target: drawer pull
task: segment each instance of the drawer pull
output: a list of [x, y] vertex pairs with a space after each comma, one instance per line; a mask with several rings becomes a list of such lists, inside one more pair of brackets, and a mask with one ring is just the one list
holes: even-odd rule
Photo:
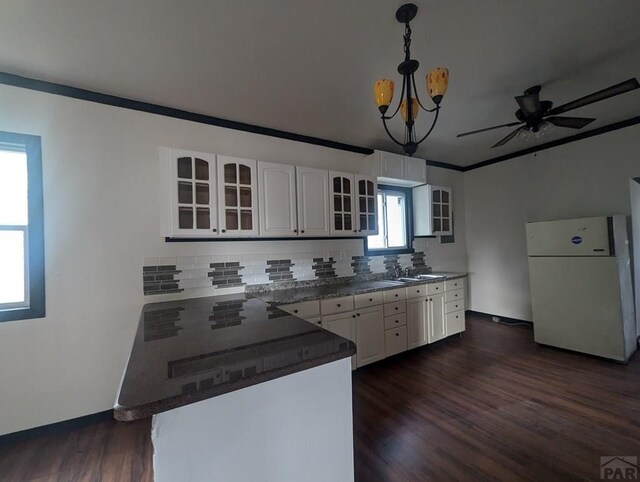
[[357, 313], [357, 316], [360, 316], [360, 313]]
[[373, 298], [369, 298], [369, 302], [372, 302], [373, 300]]
[[439, 287], [435, 287], [435, 290], [439, 290]]
[[295, 313], [297, 314], [299, 311], [298, 309], [295, 309], [294, 312]]
[[356, 318], [356, 315], [352, 315], [352, 318]]
[[341, 304], [339, 303], [338, 302], [337, 307], [341, 307]]
[[395, 320], [395, 323], [399, 323], [399, 320]]
[[396, 307], [395, 306], [395, 310], [398, 310], [400, 308]]
[[398, 297], [399, 295], [400, 294], [395, 294], [395, 297]]
[[396, 333], [395, 336], [399, 336], [399, 333]]

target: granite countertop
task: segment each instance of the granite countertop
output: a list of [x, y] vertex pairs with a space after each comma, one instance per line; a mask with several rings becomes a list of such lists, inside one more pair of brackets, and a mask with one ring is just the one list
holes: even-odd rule
[[371, 281], [354, 281], [350, 283], [323, 284], [318, 286], [301, 285], [302, 287], [286, 289], [263, 291], [254, 291], [250, 295], [268, 303], [277, 306], [277, 305], [295, 303], [314, 300], [332, 298], [400, 288], [405, 287], [440, 282], [450, 279], [466, 277], [468, 273], [438, 272], [432, 272], [428, 274], [438, 276], [438, 278], [426, 279], [422, 279], [411, 282], [401, 282], [390, 279], [382, 279]]
[[356, 351], [354, 343], [248, 295], [240, 294], [146, 304], [143, 308], [138, 329], [114, 410], [114, 417], [121, 421], [131, 421], [327, 363], [352, 356]]

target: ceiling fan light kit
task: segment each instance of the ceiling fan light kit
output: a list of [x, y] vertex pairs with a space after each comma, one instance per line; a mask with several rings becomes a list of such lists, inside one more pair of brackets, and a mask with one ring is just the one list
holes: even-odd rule
[[552, 101], [540, 100], [539, 95], [542, 87], [538, 85], [525, 90], [524, 94], [514, 97], [520, 108], [514, 113], [518, 121], [458, 134], [457, 137], [462, 137], [504, 127], [510, 127], [519, 126], [514, 130], [491, 147], [493, 148], [501, 146], [518, 136], [528, 142], [531, 132], [536, 139], [543, 135], [545, 131], [553, 126], [566, 128], [581, 129], [597, 119], [593, 118], [571, 117], [557, 115], [640, 88], [640, 84], [635, 77], [554, 108]]
[[[382, 79], [375, 82], [374, 87], [374, 99], [378, 107], [385, 130], [393, 142], [401, 146], [406, 154], [410, 156], [414, 154], [419, 146], [432, 132], [437, 121], [440, 108], [440, 104], [448, 86], [449, 74], [448, 69], [439, 67], [429, 72], [425, 78], [427, 91], [436, 107], [429, 109], [424, 107], [418, 96], [414, 75], [419, 67], [419, 62], [411, 57], [410, 49], [411, 41], [411, 33], [410, 22], [416, 15], [418, 9], [416, 5], [410, 3], [402, 6], [396, 12], [396, 20], [405, 25], [404, 42], [405, 60], [398, 65], [397, 70], [402, 75], [403, 81], [399, 104], [391, 116], [386, 115], [393, 98], [394, 90], [394, 81], [387, 79]], [[434, 114], [432, 124], [424, 136], [418, 140], [414, 126], [420, 109]], [[405, 123], [404, 137], [402, 142], [396, 139], [391, 133], [387, 125], [387, 121], [395, 117], [399, 111]]]

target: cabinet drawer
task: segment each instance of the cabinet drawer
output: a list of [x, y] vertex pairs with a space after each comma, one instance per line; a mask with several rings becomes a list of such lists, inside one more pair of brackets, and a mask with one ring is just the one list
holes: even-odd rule
[[447, 336], [459, 333], [465, 330], [465, 314], [463, 310], [459, 310], [461, 311], [452, 312], [445, 315], [446, 319], [446, 334]]
[[447, 303], [453, 301], [459, 300], [463, 300], [464, 298], [464, 289], [461, 289], [457, 290], [449, 291], [445, 292], [445, 302]]
[[322, 316], [350, 311], [354, 310], [354, 300], [353, 296], [349, 296], [345, 297], [342, 297], [324, 300], [321, 300], [320, 304]]
[[455, 311], [464, 310], [464, 300], [454, 300], [456, 301], [452, 301], [445, 303], [445, 313], [450, 313]]
[[322, 326], [321, 319], [320, 317], [316, 317], [312, 318], [308, 318], [305, 320], [316, 325], [320, 327]]
[[379, 291], [375, 292], [354, 295], [354, 305], [356, 309], [365, 308], [371, 306], [375, 306], [383, 304], [383, 292]]
[[401, 313], [392, 316], [388, 316], [384, 318], [384, 326], [386, 330], [406, 325], [406, 313]]
[[402, 326], [397, 328], [396, 328], [385, 331], [385, 356], [391, 356], [395, 354], [403, 352], [407, 350], [407, 326]]
[[401, 313], [406, 313], [406, 301], [400, 301], [392, 303], [385, 303], [384, 308], [384, 313], [385, 317]]
[[426, 285], [427, 294], [431, 295], [436, 294], [443, 293], [444, 291], [444, 282], [438, 282], [436, 283], [431, 283]]
[[407, 295], [406, 288], [401, 288], [397, 289], [389, 290], [383, 292], [384, 303], [389, 303], [406, 299]]
[[460, 279], [449, 280], [445, 281], [445, 289], [446, 291], [450, 291], [458, 289], [464, 289], [465, 285], [465, 279], [463, 278], [458, 278]]
[[282, 310], [299, 317], [305, 319], [312, 318], [320, 316], [320, 303], [317, 299], [313, 301], [309, 301], [291, 304], [283, 305], [278, 308], [282, 309]]
[[427, 286], [428, 285], [425, 284], [421, 285], [411, 286], [406, 288], [407, 292], [407, 298], [409, 299], [421, 297], [425, 297], [427, 293]]

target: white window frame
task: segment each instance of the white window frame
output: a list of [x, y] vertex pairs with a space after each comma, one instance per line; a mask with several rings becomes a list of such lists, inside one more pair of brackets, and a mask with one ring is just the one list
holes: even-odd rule
[[0, 225], [0, 231], [23, 231], [24, 275], [24, 284], [23, 288], [24, 298], [24, 302], [10, 303], [0, 303], [0, 310], [6, 310], [22, 308], [27, 308], [30, 306], [29, 273], [29, 254], [28, 231], [28, 226], [20, 225]]
[[[383, 236], [384, 243], [384, 247], [380, 248], [369, 248], [369, 251], [381, 252], [399, 250], [405, 250], [409, 249], [410, 241], [407, 231], [409, 226], [406, 224], [410, 222], [408, 218], [408, 197], [406, 192], [389, 189], [381, 189], [379, 186], [377, 195], [383, 197], [383, 207], [382, 212], [378, 213], [379, 231]], [[402, 197], [404, 201], [405, 231], [404, 232], [405, 242], [403, 246], [396, 246], [390, 247], [388, 237], [387, 208], [387, 195]], [[366, 237], [368, 238], [373, 237], [376, 235], [374, 235]], [[378, 201], [376, 198], [376, 205]]]

